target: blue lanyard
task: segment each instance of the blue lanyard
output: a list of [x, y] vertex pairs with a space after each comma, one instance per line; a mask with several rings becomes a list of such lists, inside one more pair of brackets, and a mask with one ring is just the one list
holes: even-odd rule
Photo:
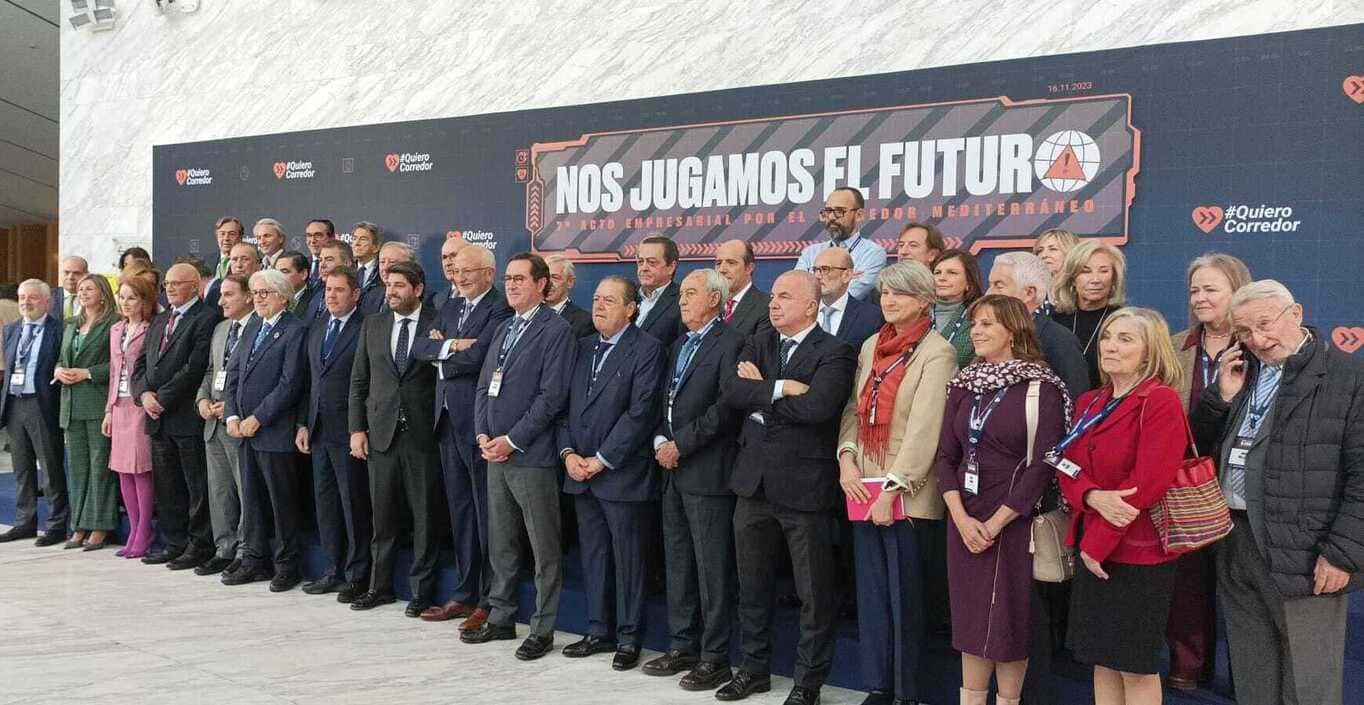
[[[498, 370], [502, 369], [511, 351], [529, 326], [533, 318], [538, 312], [538, 305], [529, 315], [523, 318], [517, 314], [513, 316], [506, 335], [498, 355]], [[515, 336], [511, 335], [515, 328]]]
[[1094, 405], [1099, 400], [1097, 395], [1085, 409], [1079, 421], [1065, 437], [1055, 446], [1054, 453], [1058, 456], [1077, 440], [1112, 413], [1125, 397], [1116, 397], [1107, 402], [1103, 408], [1093, 416], [1089, 416], [1089, 412], [1093, 409]]
[[1265, 366], [1261, 370], [1261, 374], [1268, 373], [1274, 378], [1272, 384], [1266, 386], [1265, 391], [1261, 395], [1261, 386], [1258, 379], [1255, 388], [1251, 391], [1248, 413], [1248, 418], [1251, 434], [1257, 433], [1262, 420], [1272, 405], [1279, 389], [1282, 377], [1282, 369]]
[[953, 323], [948, 328], [943, 331], [943, 336], [949, 343], [953, 342], [955, 336], [960, 330], [966, 321], [966, 309], [964, 306], [961, 312]]
[[982, 396], [977, 394], [970, 412], [968, 423], [968, 439], [970, 446], [970, 453], [974, 457], [987, 420], [1008, 391], [1008, 386], [998, 390], [987, 405], [983, 413], [980, 412], [980, 403]]

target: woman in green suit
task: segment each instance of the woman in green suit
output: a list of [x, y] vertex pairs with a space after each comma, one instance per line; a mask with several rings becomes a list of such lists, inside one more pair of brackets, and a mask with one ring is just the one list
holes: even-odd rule
[[933, 316], [933, 326], [956, 350], [958, 367], [964, 369], [977, 357], [971, 339], [971, 323], [966, 311], [972, 303], [983, 295], [984, 287], [981, 271], [974, 254], [958, 249], [949, 249], [942, 252], [933, 262], [931, 270], [934, 276], [936, 297], [932, 312]]
[[60, 399], [60, 426], [64, 431], [70, 471], [69, 482], [71, 537], [65, 547], [69, 549], [83, 546], [88, 551], [106, 547], [109, 534], [117, 528], [117, 479], [108, 466], [110, 441], [100, 431], [108, 394], [110, 354], [109, 331], [115, 321], [116, 308], [110, 285], [102, 275], [88, 275], [80, 281], [76, 294], [80, 313], [67, 320], [54, 377], [62, 385]]

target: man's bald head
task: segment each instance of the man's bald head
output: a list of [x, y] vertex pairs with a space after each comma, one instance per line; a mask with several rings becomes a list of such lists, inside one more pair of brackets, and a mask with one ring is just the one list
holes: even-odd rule
[[173, 265], [165, 272], [164, 286], [169, 304], [173, 307], [179, 307], [197, 297], [200, 283], [198, 271], [194, 266], [187, 263], [178, 263]]
[[790, 336], [801, 332], [815, 323], [819, 304], [820, 288], [818, 279], [812, 273], [801, 271], [788, 271], [779, 276], [773, 286], [769, 308], [769, 317], [774, 328], [783, 335]]
[[844, 295], [855, 276], [854, 263], [849, 252], [841, 247], [830, 247], [821, 252], [816, 258], [812, 271], [819, 282], [822, 301], [826, 304], [833, 305]]
[[81, 279], [87, 275], [89, 270], [88, 262], [81, 256], [67, 256], [60, 261], [60, 282], [68, 294], [74, 295]]

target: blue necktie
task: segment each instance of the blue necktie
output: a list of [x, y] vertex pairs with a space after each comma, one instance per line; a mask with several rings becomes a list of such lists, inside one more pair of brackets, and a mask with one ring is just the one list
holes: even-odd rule
[[680, 385], [682, 378], [701, 339], [701, 334], [698, 332], [688, 332], [686, 341], [679, 352], [678, 358], [675, 366], [675, 370], [672, 385], [672, 392], [675, 394]]
[[462, 310], [458, 322], [456, 330], [457, 334], [462, 334], [466, 323], [472, 308], [469, 302], [466, 299], [462, 304]]
[[229, 359], [237, 344], [240, 331], [240, 323], [235, 321], [230, 324], [223, 355], [223, 369], [227, 367]]
[[409, 335], [408, 329], [411, 319], [402, 319], [399, 323], [399, 331], [394, 359], [399, 375], [404, 374], [407, 368]]
[[518, 339], [527, 322], [522, 316], [515, 316], [504, 339], [503, 344], [499, 353], [498, 363], [499, 367], [503, 366], [511, 350]]
[[19, 366], [25, 366], [28, 358], [31, 353], [32, 346], [36, 335], [37, 323], [26, 322], [24, 325], [20, 343], [17, 350], [17, 359], [16, 361]]
[[248, 362], [253, 358], [263, 344], [270, 332], [272, 327], [269, 323], [263, 323], [256, 337], [253, 342]]
[[321, 357], [324, 364], [328, 361], [333, 350], [339, 330], [341, 321], [338, 319], [333, 319], [329, 324], [326, 334], [322, 343], [321, 352]]
[[836, 310], [832, 305], [824, 305], [821, 314], [821, 318], [820, 327], [826, 332], [831, 334], [835, 333], [832, 329], [832, 317]]

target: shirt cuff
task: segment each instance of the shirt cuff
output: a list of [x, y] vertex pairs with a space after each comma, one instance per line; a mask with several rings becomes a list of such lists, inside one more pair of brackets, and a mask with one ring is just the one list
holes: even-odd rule
[[567, 457], [567, 456], [576, 452], [573, 448], [564, 448], [559, 451], [559, 456], [561, 460]]
[[525, 451], [511, 439], [509, 435], [504, 436], [507, 440], [508, 444], [512, 446], [516, 451], [521, 452]]
[[615, 470], [614, 466], [608, 461], [604, 457], [600, 452], [595, 454], [595, 457], [605, 468]]
[[774, 383], [774, 387], [771, 399], [772, 403], [784, 397], [783, 380], [776, 380]]
[[228, 417], [224, 422], [229, 423], [235, 420], [239, 421], [241, 417], [235, 415]]
[[456, 340], [457, 339], [451, 338], [444, 341], [440, 349], [438, 357], [439, 360], [446, 360], [451, 356], [453, 352], [451, 349]]
[[653, 440], [653, 448], [656, 450], [668, 442], [667, 438], [661, 435], [656, 435]]

